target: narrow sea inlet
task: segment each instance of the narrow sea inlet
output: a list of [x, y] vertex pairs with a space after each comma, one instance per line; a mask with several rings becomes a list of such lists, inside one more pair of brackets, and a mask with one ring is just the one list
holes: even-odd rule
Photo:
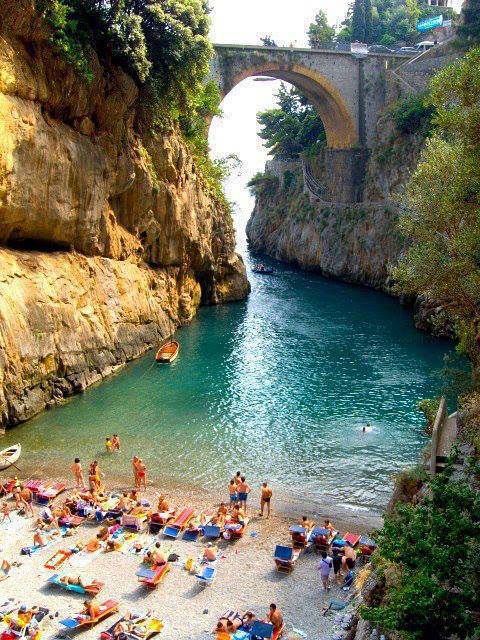
[[[398, 301], [376, 292], [335, 282], [271, 262], [276, 272], [273, 276], [249, 274], [253, 291], [248, 300], [239, 304], [202, 308], [194, 322], [177, 333], [182, 351], [173, 365], [154, 365], [154, 353], [149, 353], [107, 381], [65, 404], [7, 432], [1, 446], [20, 441], [23, 447], [22, 476], [30, 474], [68, 476], [72, 457], [79, 456], [85, 464], [97, 457], [107, 477], [130, 480], [130, 459], [135, 453], [147, 463], [149, 478], [159, 486], [184, 484], [217, 492], [223, 490], [237, 468], [245, 472], [252, 487], [267, 478], [279, 497], [318, 506], [333, 505], [379, 513], [391, 495], [391, 474], [416, 461], [427, 440], [422, 433], [422, 418], [414, 406], [419, 398], [433, 396], [439, 389], [438, 373], [450, 345], [414, 330], [410, 313], [400, 307]], [[103, 445], [105, 436], [118, 432], [122, 440], [122, 453], [106, 456]], [[361, 432], [368, 421], [372, 431]]]

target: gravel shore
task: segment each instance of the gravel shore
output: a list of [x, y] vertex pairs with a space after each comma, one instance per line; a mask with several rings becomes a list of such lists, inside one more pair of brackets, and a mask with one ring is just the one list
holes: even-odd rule
[[[106, 585], [98, 597], [100, 602], [112, 597], [120, 601], [120, 614], [145, 607], [152, 609], [166, 626], [159, 637], [165, 640], [205, 640], [213, 638], [212, 631], [219, 617], [228, 609], [243, 611], [251, 609], [258, 615], [264, 616], [271, 602], [275, 602], [283, 611], [287, 628], [286, 638], [304, 638], [318, 640], [330, 637], [333, 621], [322, 615], [323, 605], [332, 597], [345, 599], [345, 594], [335, 585], [327, 595], [322, 591], [317, 570], [318, 556], [314, 553], [302, 553], [294, 572], [288, 575], [277, 573], [272, 557], [276, 543], [289, 543], [288, 527], [298, 515], [298, 505], [288, 514], [288, 505], [282, 505], [268, 520], [257, 515], [257, 497], [255, 492], [251, 497], [249, 512], [251, 520], [244, 537], [236, 542], [220, 541], [221, 558], [218, 562], [216, 579], [212, 586], [202, 587], [184, 568], [185, 558], [202, 556], [205, 540], [194, 543], [180, 540], [171, 543], [172, 550], [180, 557], [164, 580], [154, 591], [138, 583], [135, 573], [140, 563], [139, 557], [118, 551], [98, 554], [88, 566], [80, 570], [66, 563], [61, 568], [61, 572], [102, 581]], [[43, 638], [72, 637], [57, 621], [80, 610], [84, 597], [46, 584], [53, 572], [43, 567], [46, 560], [59, 549], [71, 547], [78, 541], [86, 541], [94, 536], [99, 527], [92, 524], [82, 524], [72, 537], [65, 538], [29, 557], [20, 555], [20, 548], [32, 544], [33, 520], [12, 514], [12, 523], [0, 524], [0, 559], [21, 563], [18, 567], [14, 566], [8, 579], [0, 584], [1, 601], [12, 598], [17, 602], [48, 607], [54, 617], [48, 621]], [[222, 496], [212, 496], [194, 489], [177, 487], [168, 491], [169, 502], [179, 507], [192, 506], [198, 511], [218, 504]], [[366, 532], [379, 523], [346, 514], [336, 519], [332, 513], [316, 514], [330, 517], [341, 531]], [[85, 639], [95, 638], [119, 616], [115, 615], [80, 635]], [[154, 502], [159, 491], [152, 486], [142, 496]], [[108, 488], [120, 490], [125, 487], [117, 486]], [[305, 514], [312, 514], [305, 504]], [[305, 636], [294, 631], [299, 629]], [[57, 501], [66, 497], [66, 492]]]

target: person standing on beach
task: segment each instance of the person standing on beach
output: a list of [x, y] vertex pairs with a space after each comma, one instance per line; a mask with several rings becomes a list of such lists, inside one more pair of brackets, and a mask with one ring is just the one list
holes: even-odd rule
[[74, 462], [72, 466], [72, 471], [76, 484], [77, 489], [81, 488], [84, 489], [85, 487], [85, 483], [84, 479], [82, 466], [79, 458], [75, 458]]
[[231, 479], [228, 489], [229, 491], [229, 497], [230, 505], [233, 506], [237, 503], [238, 498], [237, 491], [237, 485], [235, 479]]
[[330, 589], [329, 580], [330, 572], [333, 565], [332, 558], [329, 557], [325, 551], [321, 551], [322, 558], [318, 567], [319, 569], [323, 588], [326, 592]]
[[267, 518], [270, 518], [271, 512], [271, 498], [273, 493], [271, 489], [266, 481], [262, 483], [261, 491], [261, 495], [260, 506], [261, 510], [259, 515], [263, 517], [264, 513], [264, 508], [267, 507]]
[[137, 466], [137, 468], [138, 488], [141, 488], [143, 486], [144, 490], [146, 490], [146, 478], [147, 476], [146, 465], [144, 464], [142, 459], [138, 459]]
[[25, 508], [25, 513], [26, 515], [30, 514], [30, 517], [34, 517], [33, 506], [32, 508], [33, 495], [31, 490], [27, 487], [22, 484], [21, 487], [20, 497], [21, 503]]
[[245, 476], [242, 476], [240, 482], [237, 487], [238, 495], [238, 500], [240, 507], [244, 506], [243, 507], [245, 514], [247, 510], [247, 503], [248, 495], [251, 491], [251, 487], [247, 484]]
[[138, 463], [139, 459], [137, 456], [133, 456], [132, 463], [133, 472], [134, 476], [134, 484], [135, 488], [139, 488], [138, 475]]
[[112, 445], [112, 448], [115, 450], [120, 451], [120, 439], [118, 435], [117, 434], [113, 434], [111, 441]]

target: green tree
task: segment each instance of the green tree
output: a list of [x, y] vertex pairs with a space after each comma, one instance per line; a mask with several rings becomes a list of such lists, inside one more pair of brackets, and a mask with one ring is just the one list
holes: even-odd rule
[[168, 111], [170, 117], [178, 118], [180, 114], [190, 112], [207, 73], [213, 50], [208, 38], [209, 24], [207, 0], [36, 0], [37, 10], [49, 23], [52, 28], [52, 43], [72, 66], [86, 79], [91, 78], [90, 55], [92, 46], [101, 57], [112, 60], [123, 67], [138, 83], [142, 92], [142, 102], [150, 113], [156, 111], [161, 102], [164, 111]]
[[421, 15], [421, 11], [419, 5], [418, 0], [406, 0], [406, 5], [407, 11], [410, 21], [410, 23], [413, 28], [416, 28], [417, 23]]
[[268, 34], [260, 38], [260, 40], [262, 44], [262, 46], [269, 47], [276, 47], [278, 46], [272, 36]]
[[328, 19], [325, 10], [319, 10], [315, 17], [314, 21], [309, 26], [307, 33], [310, 47], [313, 48], [320, 48], [323, 43], [327, 43], [333, 40], [335, 35], [335, 29], [328, 24]]
[[351, 29], [352, 37], [353, 41], [365, 42], [366, 38], [366, 17], [364, 0], [355, 0], [353, 7], [352, 17], [351, 24]]
[[261, 129], [259, 135], [265, 141], [265, 145], [271, 155], [295, 158], [302, 154], [316, 154], [326, 143], [326, 136], [322, 121], [314, 109], [301, 94], [292, 88], [287, 88], [283, 83], [277, 95], [277, 107], [260, 113], [256, 116]]
[[398, 291], [425, 295], [441, 304], [455, 324], [461, 350], [467, 353], [474, 362], [479, 363], [480, 357], [475, 338], [480, 328], [480, 65], [480, 49], [474, 49], [458, 62], [442, 70], [432, 82], [431, 101], [436, 111], [434, 119], [437, 131], [427, 143], [420, 162], [407, 187], [406, 202], [408, 208], [401, 219], [401, 227], [411, 242], [410, 248], [393, 273]]
[[364, 0], [365, 18], [365, 43], [372, 43], [373, 31], [373, 15], [372, 4], [371, 0]]
[[473, 46], [480, 43], [480, 0], [467, 0], [464, 5], [462, 11], [462, 20], [457, 30], [458, 37], [461, 44], [467, 47]]
[[462, 481], [454, 481], [451, 466], [444, 473], [436, 475], [428, 484], [428, 490], [418, 505], [398, 505], [393, 515], [387, 515], [382, 529], [376, 536], [378, 548], [373, 561], [380, 570], [388, 568], [390, 585], [382, 602], [361, 609], [362, 616], [385, 629], [395, 631], [407, 640], [447, 640], [453, 636], [462, 640], [479, 637], [480, 628], [474, 616], [478, 608], [478, 595], [480, 587], [480, 494], [471, 488], [472, 476]]

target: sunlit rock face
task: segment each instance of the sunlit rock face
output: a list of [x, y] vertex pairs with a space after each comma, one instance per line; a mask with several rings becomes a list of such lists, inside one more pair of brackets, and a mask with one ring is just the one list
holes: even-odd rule
[[26, 419], [51, 402], [84, 387], [172, 333], [178, 325], [190, 320], [200, 303], [219, 303], [244, 298], [249, 288], [243, 263], [235, 251], [235, 238], [231, 218], [199, 174], [188, 149], [176, 131], [163, 135], [141, 134], [136, 124], [139, 91], [131, 78], [114, 66], [102, 66], [97, 58], [93, 60], [94, 81], [86, 84], [51, 50], [47, 29], [36, 16], [32, 0], [7, 0], [0, 5], [0, 245], [6, 248], [0, 251], [0, 408], [4, 425]]

